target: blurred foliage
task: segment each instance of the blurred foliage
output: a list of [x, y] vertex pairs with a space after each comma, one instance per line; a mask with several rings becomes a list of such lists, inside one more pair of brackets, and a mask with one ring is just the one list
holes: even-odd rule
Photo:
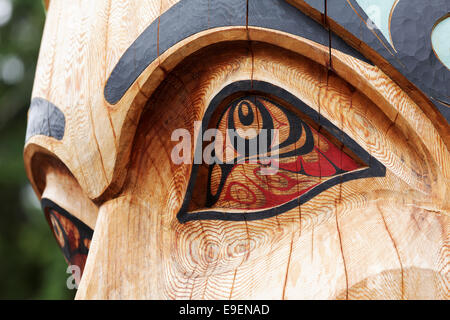
[[[0, 291], [0, 299], [72, 299], [75, 292], [66, 288], [67, 266], [62, 254], [39, 207], [39, 204], [27, 181], [22, 158], [26, 127], [27, 110], [29, 105], [34, 75], [45, 18], [45, 14], [41, 1], [35, 0], [0, 0], [12, 4], [12, 15], [8, 22], [0, 27], [0, 72], [0, 98]], [[10, 68], [5, 71], [5, 64], [12, 56], [15, 63], [10, 63]], [[13, 81], [4, 74], [7, 70], [12, 77]], [[17, 61], [23, 63], [23, 74], [19, 65]]]

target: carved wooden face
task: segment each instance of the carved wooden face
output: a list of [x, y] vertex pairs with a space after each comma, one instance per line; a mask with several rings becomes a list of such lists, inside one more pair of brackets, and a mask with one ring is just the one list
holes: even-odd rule
[[[449, 172], [448, 124], [431, 100], [430, 92], [440, 92], [441, 109], [446, 94], [438, 84], [429, 91], [411, 75], [386, 62], [383, 51], [363, 37], [359, 52], [313, 19], [322, 9], [308, 2], [295, 7], [283, 1], [210, 1], [192, 0], [168, 1], [93, 1], [77, 2], [50, 1], [33, 94], [24, 157], [29, 178], [42, 202], [43, 210], [68, 263], [79, 266], [83, 273], [76, 298], [247, 299], [349, 298], [448, 299]], [[351, 29], [333, 7], [329, 9], [331, 29], [350, 43], [355, 43]], [[355, 3], [344, 1], [354, 15], [348, 21], [361, 18], [353, 11]], [[436, 77], [449, 71], [445, 67], [433, 69]]]

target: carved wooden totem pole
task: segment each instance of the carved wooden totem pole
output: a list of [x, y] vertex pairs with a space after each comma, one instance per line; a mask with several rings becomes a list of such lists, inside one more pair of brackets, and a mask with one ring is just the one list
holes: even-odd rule
[[39, 198], [48, 221], [68, 263], [83, 270], [76, 298], [83, 299], [449, 299], [450, 128], [448, 124], [450, 99], [450, 2], [446, 0], [303, 0], [80, 0], [74, 1], [50, 0], [29, 113], [24, 159], [28, 176]]

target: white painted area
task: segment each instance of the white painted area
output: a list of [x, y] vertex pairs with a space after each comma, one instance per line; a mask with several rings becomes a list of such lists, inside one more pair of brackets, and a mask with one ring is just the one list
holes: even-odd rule
[[432, 41], [433, 49], [440, 61], [450, 70], [450, 17], [447, 17], [438, 24], [435, 27], [432, 34]]
[[374, 28], [379, 29], [387, 41], [393, 45], [392, 40], [390, 35], [389, 26], [390, 15], [393, 8], [397, 0], [356, 0], [359, 5], [365, 12], [371, 21], [368, 21], [368, 26]]

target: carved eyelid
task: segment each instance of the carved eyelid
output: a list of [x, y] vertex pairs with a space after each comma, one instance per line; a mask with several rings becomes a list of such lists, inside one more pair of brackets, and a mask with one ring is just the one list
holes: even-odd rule
[[[256, 209], [208, 209], [189, 212], [189, 207], [195, 186], [199, 168], [198, 164], [193, 165], [187, 191], [182, 206], [177, 215], [178, 220], [182, 223], [194, 220], [229, 220], [234, 221], [266, 219], [281, 214], [310, 200], [324, 191], [338, 184], [357, 179], [373, 177], [383, 177], [386, 173], [386, 168], [346, 134], [298, 98], [281, 88], [266, 82], [255, 81], [241, 81], [230, 84], [219, 92], [212, 100], [206, 111], [202, 123], [202, 134], [208, 128], [212, 115], [223, 102], [227, 98], [239, 92], [244, 93], [249, 93], [248, 96], [276, 97], [297, 109], [318, 125], [323, 128], [336, 138], [368, 166], [359, 169], [346, 172], [343, 171], [323, 182], [319, 183], [300, 195], [284, 203], [277, 201], [273, 207], [267, 207]], [[202, 135], [199, 135], [196, 146], [202, 148]], [[299, 123], [304, 123], [305, 130], [312, 130], [300, 119]], [[270, 98], [262, 98], [276, 105]], [[222, 118], [229, 108], [227, 107], [220, 118]]]

